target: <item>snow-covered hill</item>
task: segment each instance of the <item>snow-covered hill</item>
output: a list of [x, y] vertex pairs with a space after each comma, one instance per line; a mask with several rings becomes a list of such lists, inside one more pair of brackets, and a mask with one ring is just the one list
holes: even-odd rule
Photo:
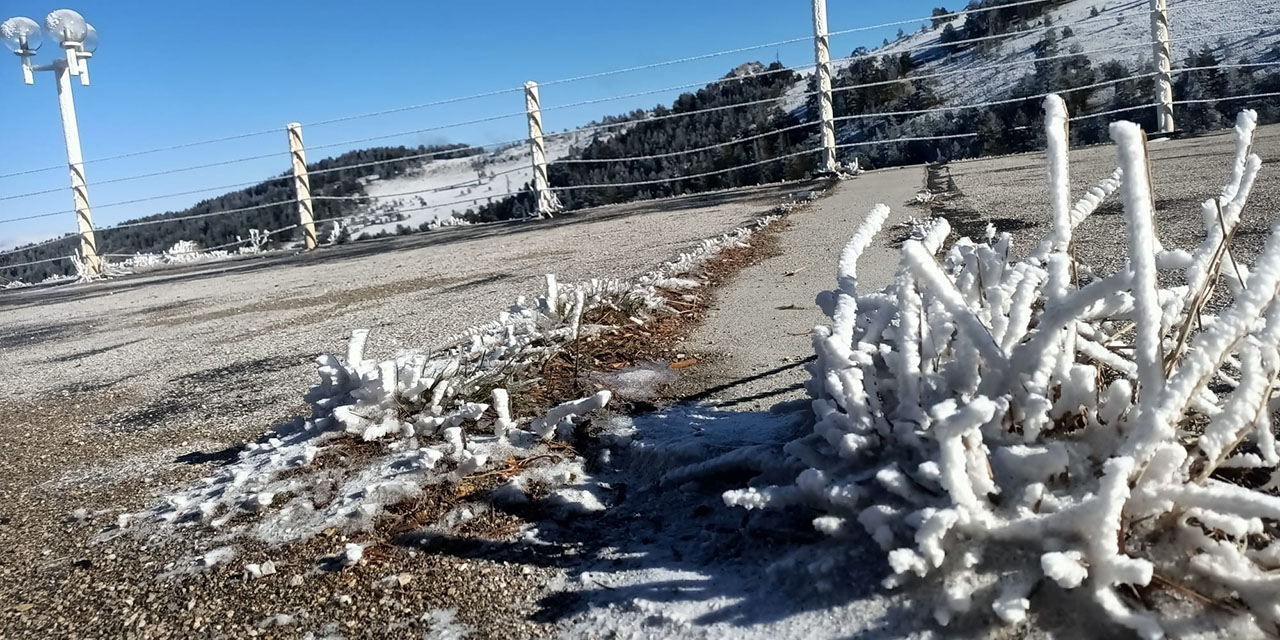
[[[1209, 46], [1218, 54], [1218, 58], [1229, 62], [1270, 60], [1271, 51], [1280, 41], [1280, 3], [1242, 0], [1181, 0], [1168, 9], [1174, 69], [1178, 68], [1189, 50]], [[1070, 35], [1060, 38], [1059, 46], [1064, 53], [1077, 46], [1096, 66], [1109, 60], [1119, 60], [1131, 65], [1143, 64], [1152, 57], [1151, 34], [1149, 4], [1141, 0], [1079, 0], [1046, 12], [1060, 36], [1064, 27], [1070, 27]], [[997, 40], [1001, 45], [989, 55], [976, 55], [971, 51], [926, 62], [918, 69], [920, 74], [975, 69], [970, 72], [944, 78], [938, 82], [938, 92], [949, 100], [968, 102], [996, 98], [1001, 90], [1032, 70], [1033, 46], [1044, 37], [1043, 21], [1024, 26], [1025, 34]], [[937, 45], [942, 29], [938, 28], [909, 36], [884, 48], [882, 53], [893, 54], [922, 46]], [[973, 68], [1025, 59], [1027, 64], [1001, 69], [985, 70]], [[957, 29], [963, 24], [963, 16], [952, 22]], [[1244, 29], [1250, 31], [1223, 35]]]
[[[482, 156], [436, 160], [427, 163], [405, 175], [386, 180], [375, 180], [366, 184], [365, 191], [372, 200], [369, 217], [355, 219], [348, 227], [353, 237], [395, 232], [397, 227], [402, 225], [417, 229], [421, 224], [450, 225], [465, 211], [503, 200], [533, 180], [531, 156], [527, 144], [498, 150]], [[588, 145], [594, 138], [593, 133], [580, 133], [550, 135], [545, 141], [548, 162], [567, 157], [574, 151]]]
[[[1025, 33], [992, 39], [994, 43], [986, 53], [971, 46], [958, 53], [947, 56], [940, 39], [945, 25], [919, 30], [870, 53], [874, 55], [897, 55], [910, 51], [916, 64], [912, 76], [932, 76], [933, 89], [952, 106], [1003, 99], [1019, 78], [1033, 71], [1034, 45], [1046, 35], [1043, 18], [1013, 29]], [[1179, 0], [1168, 7], [1174, 70], [1180, 67], [1190, 50], [1209, 46], [1222, 62], [1273, 62], [1280, 57], [1280, 4], [1273, 2], [1254, 2], [1247, 0]], [[1094, 66], [1116, 59], [1130, 66], [1145, 65], [1151, 58], [1149, 4], [1143, 0], [1077, 0], [1046, 12], [1059, 37], [1068, 26], [1071, 34], [1059, 38], [1059, 49], [1064, 53], [1077, 51], [1089, 57]], [[803, 108], [808, 78], [789, 91], [782, 104], [788, 111]], [[835, 75], [851, 64], [849, 60], [833, 61]], [[959, 31], [967, 16], [957, 17], [950, 24]], [[832, 51], [833, 58], [847, 57], [850, 52]], [[1263, 66], [1257, 73], [1274, 73], [1273, 68]]]

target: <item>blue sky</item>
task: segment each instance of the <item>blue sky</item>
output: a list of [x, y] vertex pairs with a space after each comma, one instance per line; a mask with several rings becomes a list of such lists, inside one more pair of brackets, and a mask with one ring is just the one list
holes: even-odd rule
[[[312, 122], [518, 86], [527, 80], [551, 80], [810, 35], [811, 13], [809, 0], [652, 0], [642, 3], [591, 0], [454, 2], [395, 0], [361, 3], [320, 0], [193, 2], [149, 0], [80, 0], [72, 5], [100, 30], [102, 45], [92, 63], [92, 87], [74, 87], [96, 225], [103, 226], [143, 215], [184, 208], [221, 190], [134, 205], [104, 206], [116, 202], [266, 178], [287, 169], [285, 123]], [[17, 58], [0, 57], [0, 102], [4, 108], [5, 135], [0, 153], [0, 175], [66, 163], [52, 74], [38, 74], [35, 86], [23, 85]], [[544, 107], [715, 79], [743, 61], [758, 60], [797, 66], [812, 63], [812, 43], [804, 42], [604, 78], [546, 87], [541, 96]], [[511, 94], [303, 129], [309, 147], [523, 111], [523, 96]], [[521, 137], [525, 126], [521, 116], [492, 122], [311, 152], [309, 161], [372, 144], [492, 143]], [[939, 0], [883, 2], [827, 0], [831, 31], [928, 15]], [[679, 91], [544, 113], [547, 131], [569, 129], [602, 116], [670, 102]], [[41, 239], [75, 229], [72, 214], [16, 223], [0, 223], [0, 248]], [[0, 219], [70, 209], [69, 189], [57, 193], [0, 200]], [[66, 171], [62, 169], [0, 180], [0, 198], [68, 186]], [[235, 141], [114, 161], [94, 162], [95, 158], [273, 128], [280, 132]], [[95, 182], [279, 151], [280, 157], [98, 186]], [[833, 37], [832, 57], [841, 57], [860, 45], [874, 46], [895, 34], [897, 27]], [[41, 22], [50, 10], [69, 5], [41, 0], [10, 0], [0, 8], [0, 19], [23, 14]], [[57, 49], [47, 42], [36, 62], [47, 62]]]

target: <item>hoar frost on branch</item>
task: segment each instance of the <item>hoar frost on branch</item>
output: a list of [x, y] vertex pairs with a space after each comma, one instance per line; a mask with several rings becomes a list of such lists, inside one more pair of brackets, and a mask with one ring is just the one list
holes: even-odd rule
[[[432, 484], [455, 483], [508, 459], [546, 455], [550, 440], [571, 439], [576, 423], [611, 400], [607, 389], [550, 408], [543, 415], [515, 416], [511, 399], [539, 382], [540, 366], [559, 351], [612, 327], [587, 324], [595, 309], [609, 308], [638, 325], [669, 311], [668, 299], [692, 296], [685, 290], [703, 285], [701, 265], [725, 248], [745, 245], [752, 233], [777, 219], [769, 215], [753, 225], [708, 241], [633, 282], [595, 280], [566, 286], [548, 274], [545, 294], [531, 300], [521, 298], [495, 321], [462, 332], [431, 352], [405, 351], [383, 361], [365, 357], [368, 330], [353, 330], [345, 359], [326, 354], [318, 359], [320, 381], [307, 395], [313, 415], [248, 446], [234, 462], [149, 511], [121, 520], [121, 527], [104, 535], [117, 535], [133, 521], [148, 531], [158, 527], [204, 525], [226, 533], [245, 533], [272, 543], [305, 539], [331, 526], [350, 532], [369, 530], [385, 507], [416, 497]], [[547, 501], [569, 513], [604, 508], [580, 486], [586, 474], [583, 459], [564, 455], [557, 464], [531, 467], [498, 491], [506, 499], [520, 501], [529, 475], [553, 490]], [[350, 455], [358, 442], [376, 445], [375, 453], [336, 471], [319, 460]], [[463, 522], [472, 512], [462, 509], [448, 517]]]
[[[872, 211], [839, 258], [837, 289], [818, 296], [833, 324], [814, 329], [815, 362], [810, 365], [814, 431], [787, 444], [787, 455], [807, 467], [792, 484], [728, 491], [725, 503], [750, 508], [804, 506], [820, 512], [813, 526], [834, 536], [852, 536], [859, 524], [888, 554], [891, 587], [916, 579], [941, 585], [935, 616], [941, 624], [981, 603], [1009, 624], [1026, 618], [1032, 591], [1041, 580], [1084, 591], [1110, 618], [1149, 639], [1179, 632], [1179, 620], [1163, 607], [1148, 608], [1127, 595], [1157, 581], [1242, 613], [1222, 623], [1273, 635], [1280, 627], [1280, 542], [1274, 539], [1280, 519], [1280, 456], [1271, 427], [1280, 365], [1280, 225], [1274, 228], [1253, 267], [1231, 263], [1228, 246], [1261, 164], [1250, 150], [1257, 114], [1246, 110], [1237, 118], [1235, 154], [1228, 185], [1201, 208], [1206, 238], [1191, 252], [1165, 250], [1156, 239], [1145, 140], [1137, 124], [1112, 123], [1120, 168], [1073, 205], [1069, 200], [1067, 114], [1061, 98], [1045, 100], [1052, 227], [1026, 259], [1011, 259], [1011, 237], [990, 227], [984, 242], [961, 237], [939, 256], [951, 229], [942, 218], [904, 245], [896, 277], [878, 293], [858, 289], [857, 260], [887, 219], [883, 204]], [[1115, 274], [1099, 275], [1072, 257], [1071, 246], [1076, 226], [1113, 192], [1124, 200], [1129, 263]], [[1221, 282], [1231, 299], [1217, 315], [1205, 312], [1205, 303]]]

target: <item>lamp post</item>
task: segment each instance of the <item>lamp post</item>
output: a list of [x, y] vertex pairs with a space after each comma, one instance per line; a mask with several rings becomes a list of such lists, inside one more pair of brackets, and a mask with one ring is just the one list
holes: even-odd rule
[[44, 30], [64, 51], [65, 58], [60, 58], [47, 65], [33, 65], [32, 60], [42, 44], [42, 30], [35, 21], [24, 17], [11, 18], [0, 24], [0, 37], [8, 48], [21, 58], [24, 84], [34, 84], [34, 71], [52, 71], [56, 77], [56, 85], [67, 153], [72, 192], [86, 275], [92, 277], [101, 276], [102, 264], [98, 253], [92, 220], [73, 97], [71, 76], [78, 76], [81, 86], [89, 85], [88, 62], [98, 47], [98, 33], [79, 13], [69, 9], [60, 9], [52, 12], [46, 17]]

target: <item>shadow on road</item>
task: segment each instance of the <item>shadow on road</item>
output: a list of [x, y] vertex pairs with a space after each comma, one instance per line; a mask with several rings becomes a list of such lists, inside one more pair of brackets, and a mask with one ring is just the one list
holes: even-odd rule
[[[689, 447], [701, 447], [713, 456], [738, 448], [743, 440], [768, 434], [772, 440], [747, 445], [770, 449], [775, 471], [794, 477], [781, 450], [782, 443], [807, 424], [806, 402], [781, 403], [768, 412], [732, 412], [696, 405], [681, 405], [659, 413], [635, 417], [636, 439], [643, 441], [648, 430], [671, 432], [653, 436], [652, 447], [671, 447], [671, 463], [680, 475], [663, 474], [651, 451], [633, 459], [626, 446], [614, 451], [610, 467], [592, 469], [602, 489], [599, 496], [609, 508], [595, 515], [568, 517], [557, 507], [542, 503], [511, 505], [494, 499], [487, 506], [537, 523], [535, 540], [496, 541], [452, 536], [429, 531], [402, 535], [395, 544], [432, 553], [521, 563], [565, 571], [567, 586], [544, 597], [533, 619], [549, 623], [568, 622], [567, 635], [602, 627], [631, 628], [633, 623], [647, 624], [658, 634], [662, 625], [693, 626], [713, 637], [734, 637], [736, 629], [771, 623], [795, 624], [797, 615], [849, 616], [848, 637], [902, 637], [904, 624], [913, 628], [919, 616], [899, 608], [896, 599], [883, 597], [879, 581], [889, 573], [883, 553], [864, 535], [835, 542], [815, 532], [809, 523], [814, 513], [747, 510], [726, 507], [721, 496], [725, 490], [745, 487], [752, 477], [771, 470], [749, 461], [741, 465], [720, 465], [686, 476]], [[590, 629], [574, 629], [580, 622]]]
[[785, 386], [778, 386], [771, 390], [753, 394], [726, 398], [716, 398], [719, 394], [756, 381], [765, 379], [796, 368], [804, 366], [815, 360], [816, 356], [811, 355], [805, 359], [770, 369], [762, 372], [710, 387], [696, 393], [690, 394], [681, 398], [681, 402], [702, 402], [715, 398], [718, 406], [731, 407], [762, 399], [778, 396], [803, 388], [803, 383], [796, 383]]

